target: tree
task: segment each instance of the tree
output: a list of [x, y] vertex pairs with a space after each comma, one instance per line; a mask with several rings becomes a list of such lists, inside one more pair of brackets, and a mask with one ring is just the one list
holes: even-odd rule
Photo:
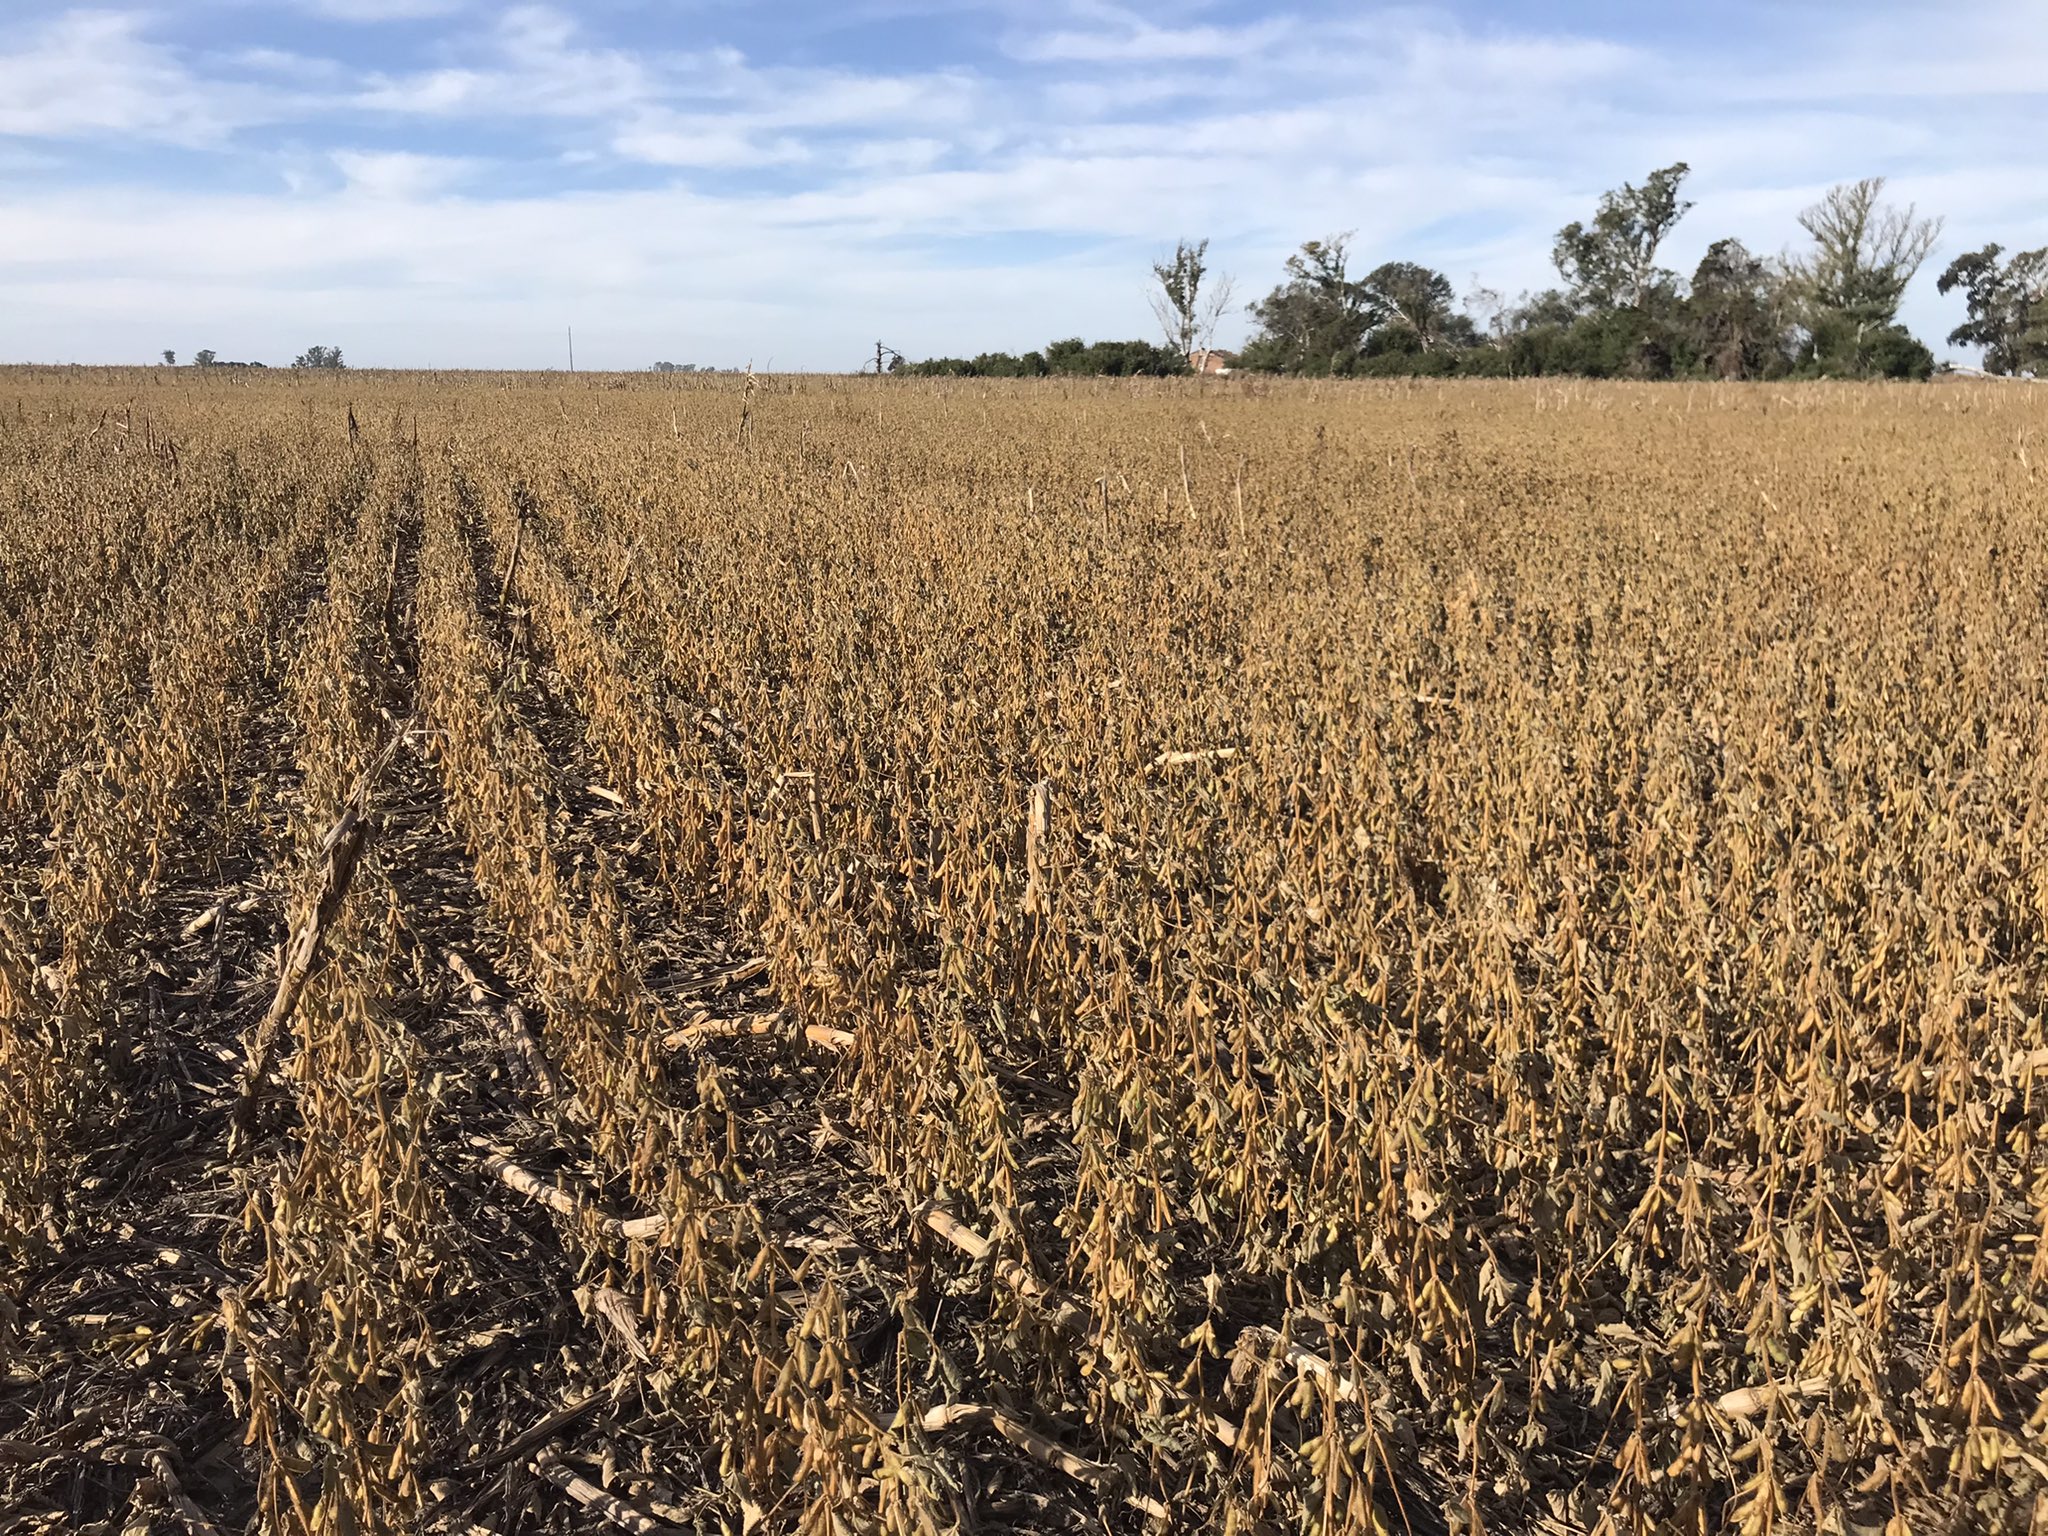
[[1785, 340], [1789, 329], [1782, 276], [1770, 261], [1754, 256], [1738, 239], [1723, 239], [1712, 244], [1694, 272], [1687, 307], [1687, 340], [1698, 365], [1714, 376], [1729, 379], [1772, 377], [1787, 371], [1791, 363]]
[[1910, 347], [1924, 349], [1894, 323], [1904, 291], [1938, 241], [1942, 226], [1940, 218], [1921, 218], [1910, 204], [1902, 210], [1880, 202], [1885, 183], [1882, 177], [1838, 185], [1798, 217], [1813, 243], [1813, 250], [1788, 262], [1787, 269], [1804, 312], [1811, 360], [1824, 371], [1861, 376], [1884, 371], [1877, 366], [1880, 355], [1893, 365], [1911, 357]]
[[1938, 291], [1945, 296], [1960, 286], [1965, 292], [1968, 320], [1949, 334], [1950, 344], [1983, 347], [1985, 370], [1998, 375], [2048, 370], [2048, 247], [2014, 254], [2003, 266], [1999, 262], [2003, 247], [1995, 242], [1955, 259], [1937, 281]]
[[1883, 327], [1867, 335], [1864, 344], [1863, 364], [1865, 376], [1876, 378], [1925, 381], [1935, 372], [1935, 360], [1930, 350], [1904, 327], [1895, 324]]
[[193, 365], [202, 368], [206, 368], [214, 366], [217, 360], [217, 354], [211, 349], [202, 349], [194, 354]]
[[1187, 358], [1170, 347], [1162, 347], [1143, 340], [1087, 342], [1077, 337], [1053, 341], [1042, 352], [1032, 351], [1019, 356], [1006, 353], [983, 353], [974, 358], [942, 357], [901, 364], [899, 371], [915, 376], [984, 377], [1040, 377], [1049, 373], [1072, 376], [1167, 376], [1187, 372]]
[[1348, 276], [1348, 234], [1310, 241], [1286, 261], [1287, 280], [1248, 309], [1261, 325], [1261, 334], [1244, 350], [1244, 364], [1249, 367], [1317, 374], [1348, 372], [1354, 365], [1369, 332], [1388, 312], [1383, 304]]
[[1151, 266], [1159, 287], [1150, 297], [1151, 306], [1168, 346], [1184, 357], [1210, 346], [1216, 327], [1233, 296], [1234, 280], [1227, 274], [1211, 275], [1205, 261], [1209, 240], [1191, 241], [1184, 238], [1178, 241], [1172, 259]]
[[1524, 332], [1551, 327], [1568, 327], [1578, 316], [1570, 296], [1560, 289], [1551, 288], [1534, 294], [1524, 293], [1506, 313], [1505, 326], [1509, 332]]
[[1569, 294], [1558, 288], [1522, 296], [1497, 319], [1500, 339], [1488, 352], [1504, 359], [1507, 371], [1516, 376], [1571, 375], [1599, 378], [1623, 377], [1636, 378], [1665, 377], [1672, 373], [1678, 341], [1668, 317], [1627, 308], [1582, 311]]
[[341, 349], [337, 346], [314, 346], [309, 348], [296, 359], [292, 365], [295, 369], [324, 369], [339, 370], [345, 367]]
[[1455, 312], [1453, 287], [1447, 278], [1430, 268], [1410, 262], [1388, 262], [1368, 274], [1361, 286], [1370, 299], [1388, 318], [1388, 324], [1404, 327], [1424, 353], [1435, 349], [1459, 331], [1458, 321], [1465, 320], [1463, 331], [1471, 332], [1471, 322]]
[[1624, 307], [1646, 312], [1659, 297], [1675, 297], [1676, 274], [1656, 266], [1656, 254], [1667, 234], [1693, 205], [1677, 195], [1690, 166], [1682, 161], [1651, 173], [1641, 187], [1630, 184], [1603, 194], [1591, 226], [1575, 221], [1558, 232], [1552, 257], [1579, 307], [1594, 312]]
[[1498, 347], [1506, 340], [1512, 308], [1501, 291], [1480, 282], [1475, 273], [1472, 286], [1463, 299], [1464, 309], [1474, 320], [1476, 332], [1489, 344]]
[[165, 349], [161, 354], [165, 366], [170, 367], [176, 365], [176, 355], [174, 350], [170, 349]]

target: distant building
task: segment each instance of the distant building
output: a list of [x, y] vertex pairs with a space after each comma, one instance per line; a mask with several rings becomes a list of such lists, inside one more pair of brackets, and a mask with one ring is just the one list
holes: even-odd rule
[[1230, 373], [1236, 360], [1235, 354], [1212, 348], [1196, 349], [1188, 355], [1190, 369], [1197, 374], [1221, 375]]

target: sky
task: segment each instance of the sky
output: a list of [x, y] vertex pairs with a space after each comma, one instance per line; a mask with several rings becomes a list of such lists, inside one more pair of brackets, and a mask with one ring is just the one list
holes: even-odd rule
[[365, 366], [561, 367], [572, 327], [579, 368], [642, 368], [654, 363], [850, 370], [881, 341], [913, 357], [1028, 349], [1060, 336], [1149, 336], [1148, 267], [1182, 236], [1209, 238], [1211, 266], [1234, 274], [1239, 304], [1217, 339], [1231, 343], [1302, 240], [1350, 231], [1355, 271], [1398, 258], [1512, 295], [1551, 284], [1550, 237], [1613, 186], [1683, 158], [1696, 204], [1670, 240], [1666, 263], [1686, 273], [1714, 238], [1735, 235], [1763, 254], [1796, 244], [1798, 212], [1834, 182], [1882, 174], [1894, 199], [1946, 217], [1942, 244], [1911, 290], [1902, 318], [1941, 353], [1963, 306], [1933, 286], [1948, 259], [1995, 239], [2011, 250], [2048, 244], [2048, 0], [1721, 0], [1458, 0], [1440, 5], [1248, 4], [1238, 0], [554, 0], [186, 0], [80, 7], [49, 0], [0, 3], [0, 361], [155, 362], [164, 348], [280, 363], [318, 342]]

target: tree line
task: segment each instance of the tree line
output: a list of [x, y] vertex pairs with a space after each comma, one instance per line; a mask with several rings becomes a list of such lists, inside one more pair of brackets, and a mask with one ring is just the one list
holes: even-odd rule
[[[1481, 285], [1459, 298], [1448, 276], [1419, 262], [1387, 261], [1355, 277], [1348, 233], [1309, 240], [1285, 260], [1281, 282], [1246, 307], [1256, 330], [1230, 364], [1241, 369], [1308, 376], [1573, 376], [1633, 378], [1926, 378], [1936, 369], [1932, 351], [1897, 321], [1903, 295], [1938, 244], [1943, 221], [1885, 201], [1883, 177], [1839, 184], [1797, 217], [1806, 244], [1777, 257], [1758, 256], [1733, 237], [1713, 241], [1688, 280], [1659, 261], [1669, 237], [1694, 204], [1681, 194], [1691, 168], [1680, 161], [1602, 195], [1590, 220], [1564, 225], [1552, 242], [1558, 284], [1512, 301]], [[1038, 350], [911, 361], [891, 352], [891, 373], [991, 377], [1172, 375], [1214, 354], [1213, 335], [1235, 301], [1233, 279], [1210, 270], [1207, 240], [1181, 239], [1170, 257], [1152, 265], [1151, 303], [1161, 341], [1060, 339]], [[1984, 370], [1996, 374], [2048, 373], [2048, 247], [2010, 254], [1994, 242], [1954, 259], [1936, 281], [1941, 295], [1961, 292], [1967, 316], [1947, 340], [1982, 349]], [[294, 360], [295, 369], [342, 369], [341, 348], [315, 345]], [[657, 372], [714, 371], [663, 360]], [[200, 351], [195, 366], [237, 366]]]
[[[295, 369], [343, 370], [346, 366], [340, 346], [310, 346], [290, 364]], [[268, 366], [260, 362], [239, 362], [220, 359], [213, 349], [202, 349], [193, 354], [190, 366], [201, 368], [223, 367], [232, 368], [263, 368]], [[177, 355], [174, 349], [164, 349], [160, 355], [165, 366], [177, 366]]]
[[[1687, 280], [1659, 260], [1668, 238], [1693, 205], [1681, 192], [1691, 168], [1681, 161], [1602, 195], [1590, 220], [1567, 223], [1552, 242], [1559, 284], [1512, 301], [1480, 285], [1460, 299], [1447, 276], [1420, 263], [1391, 260], [1355, 276], [1349, 235], [1309, 240], [1285, 261], [1282, 281], [1247, 307], [1257, 329], [1232, 362], [1236, 368], [1308, 376], [1576, 376], [1634, 378], [1927, 378], [1937, 366], [1931, 350], [1897, 321], [1903, 295], [1938, 243], [1943, 220], [1885, 202], [1883, 177], [1837, 185], [1798, 217], [1805, 245], [1778, 257], [1758, 256], [1733, 237], [1714, 241]], [[1210, 273], [1207, 240], [1180, 240], [1171, 257], [1153, 265], [1152, 305], [1164, 343], [1067, 341], [1017, 357], [1006, 353], [898, 364], [900, 373], [994, 376], [1177, 373], [1205, 355], [1234, 294], [1230, 278]], [[1999, 374], [2048, 371], [2048, 248], [2011, 255], [1994, 243], [1955, 259], [1937, 280], [1942, 295], [1961, 290], [1968, 317], [1948, 341], [1983, 348], [1985, 370]]]
[[1046, 347], [1021, 354], [983, 353], [971, 359], [944, 357], [914, 362], [899, 359], [890, 366], [890, 373], [920, 376], [1036, 377], [1041, 376], [1164, 376], [1188, 371], [1187, 355], [1169, 344], [1162, 346], [1144, 340], [1087, 342], [1077, 337], [1050, 342]]

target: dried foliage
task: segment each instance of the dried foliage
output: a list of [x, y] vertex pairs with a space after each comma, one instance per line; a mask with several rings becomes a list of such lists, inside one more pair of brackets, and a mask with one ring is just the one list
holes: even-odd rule
[[1931, 1532], [2048, 1529], [2048, 1032], [2048, 506], [2033, 402], [1987, 389], [1000, 385], [891, 380], [87, 376], [16, 371], [0, 443], [0, 1514], [20, 1531], [786, 1531]]

